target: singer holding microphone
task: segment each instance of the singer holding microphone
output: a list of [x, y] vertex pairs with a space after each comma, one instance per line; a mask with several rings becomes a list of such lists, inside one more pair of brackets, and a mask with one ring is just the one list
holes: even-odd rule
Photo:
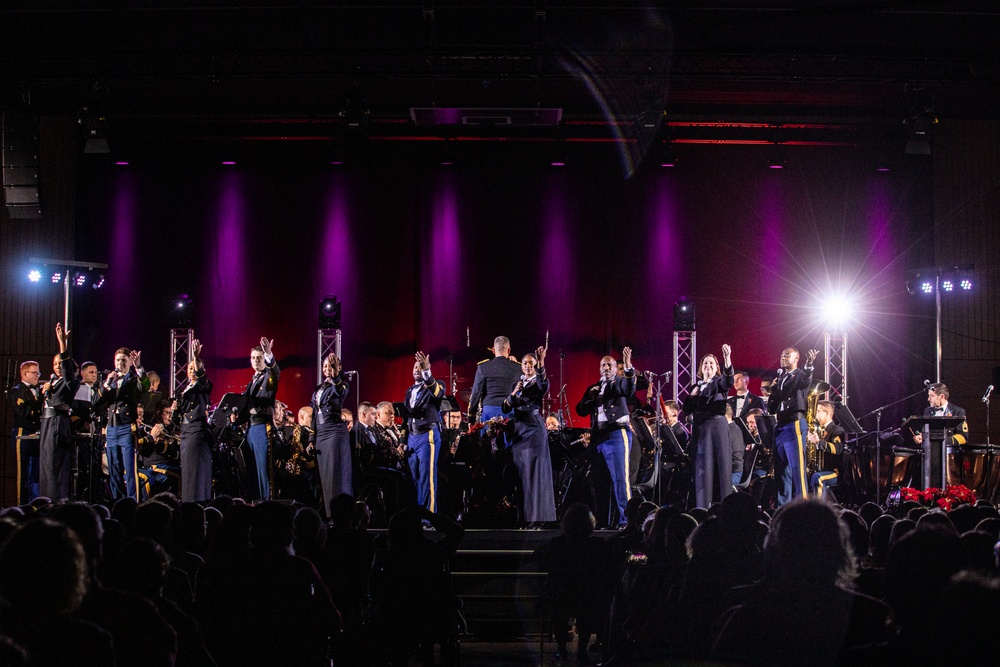
[[781, 485], [778, 496], [778, 504], [782, 505], [797, 497], [804, 497], [808, 489], [806, 477], [805, 456], [805, 444], [808, 427], [805, 417], [807, 406], [807, 393], [812, 377], [814, 363], [819, 350], [810, 349], [802, 369], [798, 367], [800, 352], [794, 347], [785, 348], [780, 356], [778, 373], [773, 383], [768, 401], [768, 412], [776, 417], [774, 464], [776, 477], [780, 475]]
[[350, 388], [338, 357], [332, 352], [324, 359], [322, 371], [323, 380], [312, 393], [311, 403], [312, 411], [312, 431], [310, 435], [315, 451], [323, 498], [323, 514], [329, 516], [330, 501], [342, 493], [353, 494], [352, 459], [350, 438], [347, 426], [341, 415], [344, 400], [347, 396]]
[[529, 528], [541, 527], [543, 523], [556, 521], [553, 480], [547, 433], [541, 413], [542, 401], [548, 390], [549, 385], [544, 366], [546, 347], [538, 347], [535, 353], [526, 353], [521, 360], [522, 375], [511, 393], [504, 401], [502, 407], [505, 413], [512, 412], [515, 423], [515, 431], [511, 445], [514, 462], [520, 474], [523, 497], [523, 519]]
[[207, 414], [213, 384], [207, 377], [204, 364], [200, 356], [202, 345], [196, 338], [190, 345], [190, 359], [187, 366], [187, 383], [179, 393], [175, 403], [174, 419], [180, 421], [181, 498], [186, 502], [209, 501], [212, 497], [212, 456], [213, 438], [207, 422]]
[[69, 498], [71, 473], [74, 459], [74, 447], [72, 439], [70, 413], [72, 404], [80, 385], [75, 363], [68, 353], [69, 330], [64, 331], [61, 323], [56, 323], [55, 330], [60, 352], [54, 359], [53, 375], [50, 381], [45, 384], [44, 403], [40, 424], [40, 493], [54, 501]]
[[114, 500], [127, 496], [139, 499], [136, 483], [137, 474], [136, 437], [137, 407], [143, 392], [149, 390], [149, 381], [141, 364], [141, 352], [122, 347], [116, 351], [114, 359], [115, 368], [107, 373], [106, 379], [97, 390], [98, 397], [95, 403], [95, 411], [99, 408], [107, 408], [106, 447], [110, 484]]
[[734, 371], [731, 359], [731, 347], [727, 344], [722, 344], [723, 364], [721, 368], [715, 355], [709, 353], [703, 357], [699, 366], [698, 380], [692, 388], [684, 405], [685, 412], [691, 416], [693, 426], [692, 441], [695, 454], [695, 506], [708, 509], [714, 502], [720, 502], [733, 492], [732, 477], [732, 452], [728, 422], [725, 416], [726, 412], [728, 391], [734, 385]]

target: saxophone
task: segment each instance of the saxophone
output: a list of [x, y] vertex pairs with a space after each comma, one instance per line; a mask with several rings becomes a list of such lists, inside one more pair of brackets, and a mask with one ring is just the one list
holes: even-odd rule
[[[823, 381], [814, 381], [809, 385], [806, 401], [806, 420], [809, 433], [813, 433], [821, 440], [825, 438], [824, 428], [819, 424], [816, 414], [820, 396], [830, 387]], [[814, 473], [822, 470], [822, 459], [819, 445], [811, 442], [807, 438], [805, 444], [805, 454], [806, 480]]]

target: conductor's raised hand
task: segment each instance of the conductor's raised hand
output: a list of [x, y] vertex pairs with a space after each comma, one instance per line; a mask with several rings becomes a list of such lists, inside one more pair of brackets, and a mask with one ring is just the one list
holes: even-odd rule
[[623, 348], [622, 358], [624, 369], [630, 369], [632, 366], [632, 349], [627, 346]]
[[422, 371], [428, 370], [430, 367], [430, 363], [428, 355], [419, 350], [415, 355], [415, 358], [420, 367]]

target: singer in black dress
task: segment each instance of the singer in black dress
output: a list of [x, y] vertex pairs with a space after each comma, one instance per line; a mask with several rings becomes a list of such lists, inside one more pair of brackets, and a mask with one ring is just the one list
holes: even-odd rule
[[524, 521], [529, 525], [556, 521], [556, 515], [552, 471], [546, 427], [541, 414], [542, 401], [549, 387], [544, 366], [546, 348], [540, 346], [535, 353], [525, 354], [521, 361], [522, 376], [512, 392], [503, 402], [503, 412], [512, 412], [515, 423], [515, 433], [511, 445], [514, 462], [520, 474], [522, 484]]
[[200, 353], [203, 345], [196, 339], [191, 342], [191, 359], [187, 366], [187, 384], [178, 392], [174, 417], [180, 424], [181, 497], [184, 502], [195, 502], [212, 500], [212, 453], [214, 438], [206, 420], [213, 383], [208, 379]]
[[698, 381], [685, 402], [684, 409], [693, 421], [692, 446], [695, 450], [695, 506], [709, 509], [713, 501], [719, 502], [732, 493], [732, 454], [728, 422], [725, 417], [728, 391], [734, 384], [734, 372], [731, 361], [731, 347], [725, 343], [722, 347], [723, 365], [721, 369], [715, 356], [710, 354], [703, 357], [699, 368]]
[[331, 500], [341, 493], [353, 494], [353, 476], [350, 434], [341, 414], [344, 400], [349, 392], [349, 385], [344, 376], [341, 363], [335, 353], [330, 353], [323, 363], [323, 382], [318, 385], [312, 395], [313, 422], [312, 428], [323, 499], [323, 511], [328, 513]]

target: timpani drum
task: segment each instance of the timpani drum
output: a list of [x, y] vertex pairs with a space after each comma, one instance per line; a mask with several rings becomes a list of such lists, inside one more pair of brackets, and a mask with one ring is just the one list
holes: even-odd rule
[[947, 465], [946, 482], [949, 486], [961, 484], [974, 491], [977, 498], [993, 501], [992, 496], [997, 496], [1000, 485], [1000, 459], [997, 446], [975, 445], [947, 446]]

